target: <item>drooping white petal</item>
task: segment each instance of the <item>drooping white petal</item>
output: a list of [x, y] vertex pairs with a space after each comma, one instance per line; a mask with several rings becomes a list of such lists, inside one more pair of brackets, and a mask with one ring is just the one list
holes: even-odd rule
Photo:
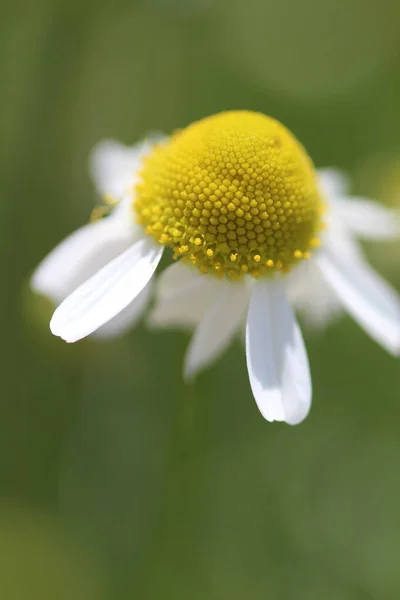
[[400, 298], [397, 292], [374, 271], [365, 261], [353, 260], [330, 245], [328, 245], [316, 255], [316, 260], [323, 276], [333, 289], [347, 310], [353, 317], [365, 330], [368, 334], [391, 353], [395, 355], [400, 355]]
[[379, 240], [392, 239], [400, 235], [400, 218], [399, 213], [371, 200], [358, 198], [336, 198], [334, 205], [334, 211], [345, 226], [354, 234], [362, 238]]
[[223, 282], [213, 277], [202, 276], [196, 267], [177, 262], [166, 269], [157, 280], [156, 302], [147, 319], [149, 326], [155, 328], [174, 328], [191, 329], [197, 326], [223, 289]]
[[47, 296], [56, 303], [61, 302], [80, 285], [106, 264], [125, 250], [134, 242], [136, 233], [128, 221], [117, 221], [109, 217], [86, 225], [71, 234], [46, 256], [34, 272], [31, 281], [31, 286], [34, 291]]
[[186, 380], [193, 378], [199, 371], [214, 362], [226, 349], [240, 326], [248, 303], [248, 299], [245, 286], [240, 282], [231, 283], [225, 280], [221, 285], [221, 291], [197, 327], [191, 339], [185, 356], [184, 375]]
[[148, 139], [133, 146], [126, 146], [114, 140], [105, 140], [99, 143], [94, 147], [90, 156], [90, 171], [95, 185], [99, 194], [109, 196], [118, 199], [132, 187], [136, 182], [137, 172], [140, 167], [142, 157], [150, 151], [153, 144], [162, 140], [161, 134], [152, 134]]
[[92, 335], [97, 338], [106, 340], [120, 336], [128, 329], [134, 326], [142, 317], [150, 299], [153, 287], [151, 279], [149, 282], [133, 301], [128, 304], [125, 308], [109, 321], [96, 330]]
[[50, 323], [50, 327], [54, 335], [58, 335], [68, 342], [74, 342], [88, 335], [106, 323], [132, 302], [143, 289], [151, 278], [162, 256], [163, 248], [149, 236], [140, 240], [122, 254], [116, 258], [73, 292], [56, 310]]
[[250, 301], [246, 332], [246, 357], [251, 388], [260, 412], [269, 421], [284, 421], [293, 425], [302, 421], [310, 410], [312, 391], [310, 372], [307, 355], [300, 329], [286, 298], [282, 284], [277, 281], [260, 280], [256, 284]]

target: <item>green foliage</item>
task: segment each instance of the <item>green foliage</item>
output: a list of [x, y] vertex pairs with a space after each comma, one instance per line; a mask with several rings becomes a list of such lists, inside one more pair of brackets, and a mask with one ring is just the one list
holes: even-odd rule
[[[96, 141], [111, 136], [130, 144], [150, 131], [171, 131], [207, 114], [231, 108], [257, 109], [281, 120], [300, 138], [318, 166], [342, 166], [355, 176], [355, 191], [366, 193], [382, 188], [383, 168], [371, 168], [366, 179], [363, 165], [382, 164], [382, 156], [400, 154], [399, 39], [392, 32], [400, 17], [398, 4], [388, 1], [319, 2], [317, 12], [299, 0], [235, 2], [202, 0], [100, 4], [42, 0], [34, 3], [22, 0], [22, 6], [0, 7], [0, 55], [2, 90], [0, 101], [0, 254], [3, 282], [1, 298], [0, 500], [0, 596], [11, 600], [71, 598], [82, 599], [261, 600], [398, 599], [400, 591], [398, 552], [400, 534], [398, 461], [400, 453], [398, 410], [400, 379], [398, 364], [346, 319], [323, 335], [307, 336], [314, 381], [314, 405], [309, 419], [297, 428], [264, 422], [249, 391], [242, 346], [237, 342], [220, 361], [188, 388], [181, 381], [181, 366], [187, 335], [149, 332], [143, 326], [122, 339], [103, 344], [88, 340], [69, 347], [47, 331], [47, 307], [28, 294], [27, 281], [33, 268], [60, 239], [87, 220], [95, 196], [87, 174], [87, 155]], [[391, 262], [391, 281], [400, 286], [400, 273]], [[382, 271], [385, 252], [372, 255]]]

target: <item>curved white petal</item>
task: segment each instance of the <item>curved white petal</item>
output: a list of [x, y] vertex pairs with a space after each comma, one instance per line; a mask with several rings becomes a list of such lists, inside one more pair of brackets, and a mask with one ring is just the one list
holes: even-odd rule
[[248, 301], [245, 286], [239, 283], [232, 283], [225, 281], [222, 286], [222, 290], [211, 307], [206, 313], [193, 334], [185, 356], [184, 371], [184, 376], [186, 380], [193, 378], [197, 373], [217, 359], [228, 346], [242, 322]]
[[113, 318], [137, 297], [151, 278], [162, 256], [163, 248], [150, 237], [146, 237], [139, 241], [104, 267], [97, 273], [73, 292], [56, 310], [50, 324], [51, 331], [68, 342], [74, 342], [88, 335]]
[[320, 186], [324, 194], [330, 198], [334, 198], [340, 196], [346, 196], [350, 187], [349, 177], [343, 172], [337, 169], [331, 168], [326, 168], [324, 169], [318, 169], [317, 173]]
[[81, 284], [95, 273], [102, 267], [129, 247], [135, 240], [135, 231], [127, 221], [116, 221], [109, 217], [99, 221], [88, 224], [74, 232], [59, 244], [56, 248], [52, 250], [36, 269], [31, 279], [31, 287], [36, 292], [47, 296], [56, 303], [61, 302]]
[[276, 281], [259, 280], [256, 284], [250, 302], [246, 332], [246, 353], [249, 378], [254, 397], [261, 413], [269, 421], [284, 421], [293, 425], [302, 421], [310, 410], [312, 391], [310, 372], [307, 355], [302, 336], [294, 315], [287, 301], [282, 284]]
[[217, 278], [201, 275], [196, 267], [177, 262], [167, 268], [158, 279], [156, 286], [156, 302], [154, 308], [150, 311], [147, 321], [150, 327], [157, 328], [174, 328], [191, 329], [197, 326], [214, 302], [223, 287], [223, 282]]
[[[329, 225], [326, 231], [323, 232], [321, 236], [321, 244], [322, 248], [330, 246], [337, 249], [337, 251], [355, 261], [365, 261], [364, 253], [360, 244], [352, 233], [338, 220], [336, 211], [331, 211], [331, 216]], [[318, 248], [313, 254], [312, 258], [318, 254], [319, 250]]]
[[211, 278], [204, 277], [200, 274], [199, 269], [192, 265], [184, 263], [181, 261], [176, 261], [163, 271], [158, 279], [157, 286], [157, 293], [160, 297], [164, 298], [174, 294], [179, 290], [185, 287], [189, 284], [195, 281], [204, 281]]
[[371, 200], [358, 198], [336, 198], [334, 209], [337, 216], [350, 231], [359, 237], [378, 240], [392, 239], [400, 235], [400, 218], [398, 212], [385, 207]]
[[387, 283], [364, 261], [352, 260], [345, 255], [328, 247], [317, 255], [316, 260], [323, 276], [332, 287], [347, 310], [360, 325], [364, 328], [367, 333], [393, 355], [400, 355], [400, 298], [397, 292]]
[[288, 298], [291, 304], [303, 317], [306, 325], [318, 329], [322, 329], [343, 313], [343, 307], [330, 285], [326, 282], [314, 260], [314, 259], [303, 261], [286, 277], [286, 287]]
[[117, 337], [121, 335], [135, 325], [141, 318], [150, 300], [153, 286], [151, 279], [146, 286], [130, 304], [109, 321], [103, 325], [92, 334], [95, 337], [99, 339], [106, 339], [106, 340]]
[[95, 185], [99, 194], [109, 196], [118, 199], [136, 183], [137, 172], [141, 164], [141, 158], [151, 150], [153, 144], [162, 140], [161, 134], [152, 134], [148, 139], [133, 146], [126, 146], [114, 140], [103, 140], [94, 147], [91, 153], [89, 161], [90, 165], [90, 172]]

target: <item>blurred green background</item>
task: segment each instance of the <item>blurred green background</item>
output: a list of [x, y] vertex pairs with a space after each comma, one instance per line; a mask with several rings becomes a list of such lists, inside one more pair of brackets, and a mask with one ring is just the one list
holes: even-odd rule
[[[87, 340], [71, 346], [50, 336], [45, 306], [31, 295], [27, 286], [32, 269], [63, 237], [87, 221], [95, 198], [86, 167], [89, 150], [101, 138], [114, 137], [131, 144], [151, 130], [167, 132], [214, 112], [234, 108], [256, 109], [280, 119], [300, 138], [318, 166], [341, 166], [353, 175], [354, 191], [400, 205], [400, 4], [394, 0], [152, 0], [105, 3], [71, 0], [3, 0], [0, 7], [0, 171], [1, 325], [0, 466], [0, 596], [6, 600], [122, 600], [127, 599], [262, 600], [392, 600], [400, 597], [400, 484], [399, 365], [346, 318], [321, 335], [306, 333], [314, 384], [314, 403], [309, 419], [295, 428], [262, 420], [249, 389], [243, 351], [239, 342], [191, 388], [181, 382], [181, 360], [188, 336], [175, 333], [148, 333], [143, 326], [121, 339], [105, 344]], [[400, 289], [399, 244], [366, 248], [374, 265]]]

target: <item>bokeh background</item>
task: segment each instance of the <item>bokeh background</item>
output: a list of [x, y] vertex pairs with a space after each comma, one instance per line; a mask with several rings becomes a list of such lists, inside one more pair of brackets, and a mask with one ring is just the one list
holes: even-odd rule
[[[63, 237], [88, 220], [95, 198], [87, 168], [88, 152], [97, 141], [110, 136], [131, 144], [152, 130], [169, 132], [203, 116], [233, 107], [259, 110], [282, 120], [302, 141], [318, 166], [340, 166], [352, 175], [353, 191], [400, 207], [400, 4], [395, 0], [158, 0], [101, 2], [69, 0], [3, 1], [0, 6], [0, 251], [2, 287], [0, 297], [0, 596], [6, 600], [123, 600], [128, 599], [259, 600], [398, 600], [400, 593], [400, 478], [400, 366], [346, 318], [322, 334], [306, 333], [315, 389], [313, 410], [305, 422], [295, 428], [262, 420], [249, 390], [243, 351], [239, 341], [190, 388], [181, 381], [181, 360], [189, 336], [179, 333], [149, 333], [143, 325], [123, 338], [106, 344], [87, 340], [68, 346], [48, 332], [49, 306], [29, 292], [29, 276], [36, 265]], [[400, 244], [392, 243], [366, 248], [372, 263], [400, 289]]]

